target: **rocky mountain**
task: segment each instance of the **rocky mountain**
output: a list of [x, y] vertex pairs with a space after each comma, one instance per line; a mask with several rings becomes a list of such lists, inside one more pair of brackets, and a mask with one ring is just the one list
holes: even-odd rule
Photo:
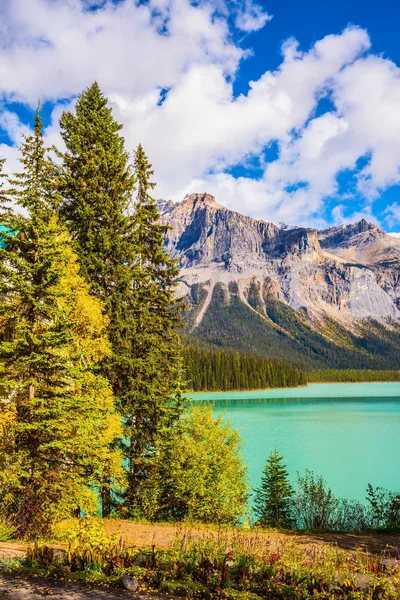
[[400, 368], [400, 240], [390, 236], [377, 226], [363, 220], [353, 225], [334, 227], [321, 231], [309, 228], [281, 227], [273, 223], [248, 217], [230, 210], [218, 203], [210, 194], [191, 194], [179, 203], [161, 201], [159, 206], [163, 222], [171, 226], [166, 243], [167, 250], [180, 261], [181, 271], [178, 292], [185, 300], [188, 310], [188, 334], [209, 343], [258, 352], [320, 366], [375, 368]]

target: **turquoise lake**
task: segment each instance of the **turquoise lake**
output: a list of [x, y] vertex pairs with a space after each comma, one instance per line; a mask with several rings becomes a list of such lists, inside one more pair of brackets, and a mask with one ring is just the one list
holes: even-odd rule
[[252, 487], [258, 487], [265, 460], [275, 447], [284, 456], [291, 480], [295, 482], [297, 472], [303, 473], [307, 467], [324, 477], [336, 495], [364, 501], [367, 483], [400, 492], [400, 383], [364, 383], [359, 384], [313, 384], [303, 388], [296, 388], [247, 392], [198, 393], [190, 396], [197, 401], [210, 401], [214, 403], [214, 414], [224, 413], [234, 427], [240, 429], [244, 444], [243, 453]]

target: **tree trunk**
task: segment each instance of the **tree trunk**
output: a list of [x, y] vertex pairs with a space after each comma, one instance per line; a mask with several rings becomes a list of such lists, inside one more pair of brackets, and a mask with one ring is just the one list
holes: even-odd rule
[[102, 518], [107, 518], [111, 515], [112, 501], [110, 485], [109, 481], [106, 478], [103, 482], [103, 486], [101, 492], [102, 514]]

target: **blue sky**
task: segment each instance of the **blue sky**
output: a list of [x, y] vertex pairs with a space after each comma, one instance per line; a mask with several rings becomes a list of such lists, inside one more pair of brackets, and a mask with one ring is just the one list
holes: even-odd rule
[[129, 151], [142, 142], [155, 168], [158, 196], [179, 201], [186, 193], [205, 190], [215, 195], [220, 203], [255, 217], [318, 227], [365, 218], [377, 222], [390, 232], [400, 232], [400, 46], [396, 29], [400, 18], [400, 5], [392, 1], [370, 2], [338, 0], [330, 4], [314, 1], [273, 0], [259, 3], [249, 0], [152, 0], [144, 2], [102, 0], [0, 0], [0, 156], [6, 157], [9, 172], [16, 168], [20, 134], [29, 131], [33, 108], [40, 99], [44, 105], [47, 143], [61, 145], [57, 123], [63, 108], [73, 109], [75, 96], [96, 78], [109, 98], [116, 118], [121, 122]]

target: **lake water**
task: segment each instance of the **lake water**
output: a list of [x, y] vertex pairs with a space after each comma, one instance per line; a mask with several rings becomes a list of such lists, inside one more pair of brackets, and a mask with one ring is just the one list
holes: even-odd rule
[[191, 394], [193, 399], [214, 402], [214, 414], [224, 413], [234, 427], [240, 429], [244, 443], [243, 454], [248, 470], [251, 486], [258, 487], [265, 460], [275, 447], [284, 456], [291, 480], [295, 482], [297, 472], [303, 473], [308, 468], [324, 477], [336, 495], [364, 501], [367, 483], [400, 492], [400, 383], [363, 383], [359, 384], [315, 384], [300, 388], [244, 392], [230, 392]]

